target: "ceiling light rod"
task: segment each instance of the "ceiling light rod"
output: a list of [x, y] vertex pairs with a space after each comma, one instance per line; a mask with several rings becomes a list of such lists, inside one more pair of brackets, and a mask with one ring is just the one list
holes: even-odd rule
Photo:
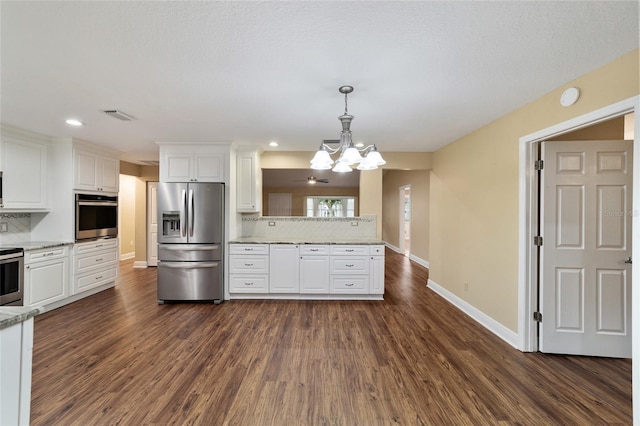
[[[373, 170], [386, 163], [378, 151], [375, 145], [370, 145], [361, 149], [356, 148], [352, 140], [352, 135], [350, 129], [350, 124], [354, 117], [348, 114], [348, 94], [354, 91], [353, 86], [340, 86], [339, 92], [345, 94], [345, 110], [344, 114], [338, 117], [342, 124], [342, 130], [340, 136], [339, 144], [335, 149], [322, 142], [311, 162], [311, 169], [322, 170], [326, 170], [331, 169], [335, 172], [351, 172], [354, 165], [358, 163], [357, 170]], [[331, 155], [340, 152], [339, 158], [335, 161], [335, 167]], [[364, 157], [360, 154], [363, 153]]]

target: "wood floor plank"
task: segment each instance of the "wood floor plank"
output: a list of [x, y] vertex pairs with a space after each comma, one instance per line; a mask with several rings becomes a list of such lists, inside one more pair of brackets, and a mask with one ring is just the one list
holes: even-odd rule
[[385, 301], [228, 301], [221, 304], [157, 304], [155, 268], [133, 269], [131, 261], [122, 262], [117, 287], [36, 317], [35, 326], [31, 420], [33, 425], [387, 425], [537, 425], [631, 424], [631, 361], [623, 360], [522, 353], [507, 345], [426, 287], [428, 270], [387, 249]]

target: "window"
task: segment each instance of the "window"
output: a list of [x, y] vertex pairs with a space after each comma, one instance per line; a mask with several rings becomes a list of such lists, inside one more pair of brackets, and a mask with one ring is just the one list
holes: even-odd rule
[[310, 197], [306, 197], [306, 217], [355, 217], [355, 197], [308, 196]]

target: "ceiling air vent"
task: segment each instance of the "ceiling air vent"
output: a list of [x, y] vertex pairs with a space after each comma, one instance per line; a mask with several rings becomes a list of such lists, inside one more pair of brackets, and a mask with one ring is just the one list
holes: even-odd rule
[[124, 121], [132, 121], [137, 119], [121, 111], [117, 110], [106, 110], [103, 112], [114, 118]]

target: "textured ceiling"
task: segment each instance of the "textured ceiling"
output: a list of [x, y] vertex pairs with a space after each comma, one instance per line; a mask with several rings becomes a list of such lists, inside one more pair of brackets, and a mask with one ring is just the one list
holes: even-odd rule
[[[225, 141], [266, 146], [271, 139], [279, 142], [281, 150], [315, 150], [322, 139], [337, 139], [340, 127], [337, 117], [343, 112], [343, 98], [337, 87], [346, 84], [356, 87], [349, 99], [349, 112], [355, 116], [352, 126], [355, 141], [377, 144], [381, 151], [432, 151], [638, 47], [638, 2], [205, 2], [0, 2], [1, 122], [56, 137], [75, 137], [119, 149], [126, 160], [157, 160], [157, 141]], [[137, 118], [134, 122], [120, 122], [101, 113], [106, 109], [119, 109]], [[71, 116], [87, 124], [74, 130], [63, 123]]]

